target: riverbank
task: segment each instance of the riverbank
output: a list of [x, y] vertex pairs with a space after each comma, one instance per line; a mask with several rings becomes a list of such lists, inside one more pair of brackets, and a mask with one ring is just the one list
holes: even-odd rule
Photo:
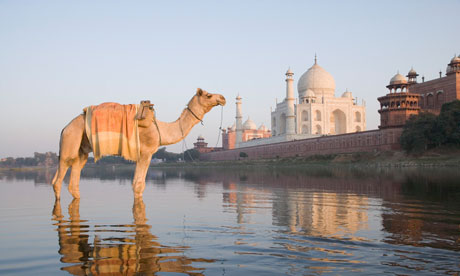
[[[298, 167], [305, 166], [342, 166], [365, 167], [460, 167], [460, 149], [454, 148], [443, 148], [441, 149], [430, 150], [418, 155], [408, 155], [401, 151], [373, 152], [362, 152], [341, 154], [315, 155], [307, 157], [298, 157], [271, 159], [255, 160], [244, 160], [244, 159], [232, 161], [215, 161], [211, 162], [207, 161], [182, 162], [178, 163], [159, 163], [149, 166], [152, 168], [173, 168], [208, 167], [242, 167], [255, 166], [290, 167], [294, 166]], [[103, 168], [113, 170], [125, 170], [130, 171], [134, 169], [134, 164], [108, 164], [88, 163], [85, 168]], [[32, 166], [34, 167], [6, 168], [0, 168], [0, 171], [20, 171], [51, 170], [55, 170], [57, 167]]]
[[150, 166], [162, 168], [165, 167], [229, 167], [255, 166], [307, 166], [312, 165], [335, 166], [351, 166], [374, 167], [460, 167], [460, 149], [444, 148], [442, 149], [431, 150], [419, 155], [408, 155], [401, 151], [373, 152], [362, 152], [341, 154], [315, 155], [307, 157], [298, 157], [256, 160], [245, 160], [242, 158], [236, 161], [217, 161], [207, 162], [199, 161], [184, 163], [161, 163]]

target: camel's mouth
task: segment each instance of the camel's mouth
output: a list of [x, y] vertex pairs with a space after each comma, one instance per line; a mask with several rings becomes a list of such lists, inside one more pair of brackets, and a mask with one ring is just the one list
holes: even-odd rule
[[217, 106], [222, 105], [220, 106], [225, 106], [226, 102], [226, 99], [222, 96], [220, 94], [220, 96], [217, 101]]

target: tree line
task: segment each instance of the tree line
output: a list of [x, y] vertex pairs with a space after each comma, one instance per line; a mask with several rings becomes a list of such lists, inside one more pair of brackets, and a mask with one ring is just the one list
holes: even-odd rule
[[404, 126], [400, 141], [402, 148], [409, 153], [421, 153], [427, 150], [444, 146], [459, 147], [460, 145], [460, 100], [456, 100], [445, 104], [442, 107], [439, 115], [435, 115], [427, 112], [423, 112], [416, 116], [411, 116]]
[[[50, 167], [58, 165], [58, 157], [56, 153], [52, 152], [41, 153], [35, 152], [33, 157], [16, 157], [18, 158], [9, 157], [0, 159], [0, 167], [9, 168], [17, 168], [26, 167], [43, 166]], [[164, 162], [180, 162], [184, 160], [187, 162], [193, 161], [197, 161], [200, 157], [200, 153], [195, 149], [189, 149], [182, 153], [175, 153], [166, 151], [165, 147], [158, 150], [151, 158], [160, 159]], [[119, 156], [105, 156], [96, 163], [101, 165], [118, 164], [130, 164], [134, 162], [126, 160]], [[94, 163], [94, 157], [88, 157], [88, 163]]]
[[56, 153], [52, 152], [41, 153], [35, 152], [33, 157], [20, 157], [16, 158], [10, 157], [0, 159], [0, 167], [5, 167], [9, 168], [18, 167], [45, 166], [49, 167], [57, 165], [58, 161], [58, 157], [57, 157]]

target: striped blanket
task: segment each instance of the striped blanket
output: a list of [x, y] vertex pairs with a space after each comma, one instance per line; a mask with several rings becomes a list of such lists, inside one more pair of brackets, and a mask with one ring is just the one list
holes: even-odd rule
[[116, 155], [132, 161], [139, 161], [140, 149], [138, 127], [138, 122], [135, 118], [138, 109], [138, 105], [134, 104], [127, 105], [123, 105], [116, 103], [104, 103], [96, 106], [91, 106], [84, 108], [85, 118], [85, 130], [93, 150], [95, 162], [104, 156], [111, 155]]

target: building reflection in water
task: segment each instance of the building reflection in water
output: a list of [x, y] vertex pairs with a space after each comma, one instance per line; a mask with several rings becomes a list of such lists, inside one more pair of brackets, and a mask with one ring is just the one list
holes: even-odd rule
[[341, 194], [326, 192], [313, 192], [311, 193], [301, 192], [294, 195], [289, 193], [285, 199], [274, 201], [274, 215], [278, 217], [278, 222], [288, 227], [291, 232], [302, 232], [314, 236], [326, 236], [340, 238], [346, 236], [350, 238], [356, 238], [356, 233], [360, 230], [364, 230], [368, 228], [368, 200], [367, 196], [350, 194]]
[[[237, 213], [237, 223], [249, 223], [251, 215], [262, 208], [271, 209], [273, 225], [285, 227], [290, 233], [302, 233], [314, 236], [326, 236], [340, 238], [345, 237], [353, 239], [360, 239], [355, 235], [358, 231], [368, 229], [369, 196], [359, 191], [367, 185], [354, 184], [352, 189], [344, 183], [338, 183], [337, 179], [316, 177], [284, 175], [280, 177], [269, 175], [264, 176], [250, 173], [242, 177], [243, 181], [224, 180], [223, 202], [225, 207], [230, 208]], [[254, 184], [248, 186], [248, 183], [263, 183], [262, 185]], [[272, 206], [265, 206], [268, 202]]]
[[[203, 275], [204, 268], [193, 267], [191, 263], [210, 262], [215, 260], [187, 258], [184, 253], [189, 247], [166, 246], [159, 243], [156, 236], [150, 233], [151, 226], [147, 222], [143, 199], [135, 200], [132, 211], [135, 224], [111, 225], [95, 225], [91, 227], [89, 221], [80, 219], [79, 208], [79, 199], [73, 199], [68, 208], [69, 220], [65, 220], [62, 212], [60, 202], [56, 200], [53, 211], [53, 217], [58, 235], [59, 243], [59, 253], [62, 257], [61, 261], [64, 265], [61, 269], [73, 275], [132, 275], [136, 274], [153, 275], [157, 272], [173, 272], [191, 275]], [[110, 233], [109, 238], [100, 238], [103, 234]], [[90, 237], [94, 237], [93, 242]]]

